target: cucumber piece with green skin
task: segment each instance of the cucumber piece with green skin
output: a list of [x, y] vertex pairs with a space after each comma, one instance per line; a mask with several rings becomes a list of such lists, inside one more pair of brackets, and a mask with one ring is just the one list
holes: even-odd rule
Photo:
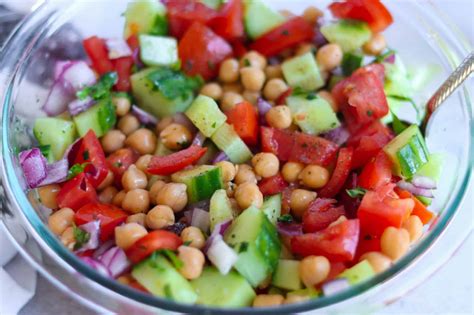
[[156, 36], [143, 34], [139, 36], [140, 53], [140, 57], [143, 63], [148, 66], [176, 66], [179, 62], [178, 56], [177, 41], [175, 38], [162, 36]]
[[164, 297], [181, 303], [192, 304], [197, 301], [198, 297], [192, 286], [173, 266], [166, 258], [154, 252], [151, 257], [134, 266], [132, 272], [133, 278], [137, 281], [151, 293], [156, 296]]
[[73, 117], [73, 120], [76, 126], [77, 131], [81, 137], [85, 135], [89, 130], [93, 130], [98, 138], [104, 135], [112, 128], [113, 128], [116, 122], [116, 118], [115, 107], [112, 102], [110, 97], [100, 99], [98, 103], [87, 110]]
[[413, 90], [410, 81], [408, 77], [408, 73], [404, 64], [399, 55], [395, 55], [395, 61], [393, 64], [385, 62], [383, 63], [385, 70], [385, 77], [384, 88], [385, 94], [389, 96], [394, 95], [409, 98], [413, 96]]
[[203, 200], [211, 198], [215, 191], [223, 188], [222, 172], [220, 167], [208, 165], [201, 165], [194, 168], [177, 172], [172, 175], [172, 182], [183, 183], [187, 186], [187, 191], [189, 203], [194, 203]]
[[303, 285], [299, 275], [299, 269], [300, 261], [296, 260], [292, 260], [280, 259], [278, 263], [278, 266], [273, 276], [272, 280], [272, 284], [277, 287], [282, 289], [289, 290], [298, 290], [303, 289]]
[[193, 101], [194, 95], [193, 91], [189, 90], [181, 96], [174, 99], [169, 99], [164, 96], [148, 77], [148, 76], [159, 69], [155, 68], [149, 68], [136, 73], [131, 76], [132, 93], [138, 105], [146, 111], [160, 118], [172, 115], [176, 113], [185, 111]]
[[353, 72], [362, 66], [363, 62], [363, 55], [359, 53], [349, 52], [345, 53], [344, 53], [341, 66], [343, 74], [346, 76], [350, 76]]
[[256, 287], [275, 271], [277, 267], [281, 249], [281, 245], [276, 228], [268, 219], [266, 215], [258, 208], [252, 206], [240, 214], [226, 232], [224, 236], [225, 243], [234, 248], [238, 254], [238, 259], [234, 267], [253, 287]]
[[294, 57], [286, 61], [282, 65], [282, 71], [285, 79], [289, 85], [293, 88], [299, 88], [305, 91], [312, 91], [317, 89], [325, 85], [325, 83], [321, 76], [319, 68], [315, 60], [314, 56], [310, 51], [302, 55]]
[[370, 264], [367, 260], [363, 260], [357, 264], [343, 271], [338, 277], [339, 278], [346, 278], [351, 285], [354, 285], [364, 281], [374, 276], [375, 274], [374, 270]]
[[277, 194], [270, 196], [266, 197], [261, 208], [261, 212], [262, 210], [267, 216], [270, 221], [274, 224], [276, 224], [277, 220], [280, 216], [281, 212], [281, 206], [282, 198], [281, 194]]
[[389, 142], [383, 149], [384, 151], [393, 162], [395, 175], [405, 178], [410, 178], [424, 165], [428, 162], [429, 154], [423, 137], [417, 125], [411, 125], [396, 137]]
[[52, 163], [55, 161], [53, 153], [51, 147], [51, 145], [40, 145], [39, 148], [43, 156], [47, 159], [48, 163]]
[[225, 153], [233, 163], [241, 164], [246, 162], [252, 158], [252, 154], [250, 150], [247, 146], [241, 139], [235, 131], [232, 125], [225, 123], [217, 129], [215, 133], [211, 136], [211, 140], [215, 143], [217, 147]]
[[200, 277], [189, 282], [196, 292], [198, 297], [196, 302], [197, 304], [226, 307], [243, 307], [251, 305], [256, 295], [254, 290], [245, 279], [235, 271], [230, 271], [227, 275], [222, 275], [215, 267], [205, 267]]
[[76, 134], [75, 126], [73, 122], [57, 118], [44, 117], [36, 119], [33, 132], [38, 142], [41, 146], [50, 146], [50, 150], [54, 159], [58, 160], [62, 158], [67, 148], [74, 142]]
[[185, 114], [202, 133], [207, 137], [211, 137], [216, 131], [220, 127], [224, 124], [227, 119], [226, 115], [220, 110], [216, 102], [212, 98], [203, 95], [199, 95], [192, 103], [190, 107], [186, 110]]
[[132, 35], [137, 34], [142, 34], [165, 35], [168, 33], [168, 25], [166, 15], [166, 8], [160, 1], [150, 0], [135, 0], [128, 3], [125, 13], [124, 12], [125, 19], [124, 38], [127, 39]]
[[320, 29], [321, 32], [327, 40], [331, 43], [335, 43], [339, 45], [344, 52], [349, 52], [354, 51], [362, 47], [365, 42], [366, 42], [371, 38], [372, 34], [368, 26], [365, 22], [354, 20], [349, 20], [341, 19], [336, 22], [322, 26]]
[[291, 110], [294, 122], [298, 125], [303, 132], [314, 135], [331, 130], [340, 126], [340, 123], [334, 111], [329, 103], [324, 99], [313, 94], [309, 94], [307, 97], [301, 96], [291, 96], [287, 98], [287, 104], [290, 109]]
[[247, 34], [251, 39], [255, 39], [282, 24], [286, 21], [285, 17], [283, 15], [267, 6], [263, 1], [259, 0], [244, 0], [244, 22], [245, 30]]
[[381, 118], [381, 122], [385, 124], [389, 124], [393, 121], [393, 117], [392, 112], [398, 117], [400, 114], [402, 108], [409, 105], [407, 102], [393, 97], [387, 96], [387, 102], [390, 110], [389, 111], [385, 116]]
[[232, 205], [229, 199], [225, 190], [221, 189], [215, 191], [211, 198], [210, 203], [210, 208], [209, 212], [210, 218], [210, 228], [212, 232], [215, 226], [220, 223], [229, 220], [233, 220], [234, 216]]
[[429, 155], [428, 162], [424, 165], [417, 171], [415, 175], [428, 177], [436, 181], [439, 181], [444, 160], [443, 154], [439, 153], [433, 153]]

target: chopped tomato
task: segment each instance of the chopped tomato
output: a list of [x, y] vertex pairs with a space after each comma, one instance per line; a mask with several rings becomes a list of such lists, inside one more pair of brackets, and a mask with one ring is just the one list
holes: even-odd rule
[[240, 58], [244, 56], [247, 51], [247, 49], [244, 42], [240, 40], [233, 40], [235, 41], [231, 41], [230, 43], [232, 47], [233, 51], [235, 57]]
[[362, 197], [357, 197], [355, 198], [348, 195], [347, 191], [358, 187], [358, 176], [356, 172], [352, 172], [348, 177], [343, 187], [337, 197], [339, 204], [343, 205], [348, 218], [357, 218], [357, 210], [359, 207]]
[[391, 161], [382, 150], [378, 154], [376, 158], [365, 165], [360, 174], [358, 179], [360, 187], [370, 190], [375, 190], [380, 187], [386, 184], [390, 183], [392, 176], [392, 163]]
[[75, 214], [74, 219], [76, 225], [80, 225], [88, 223], [92, 221], [99, 220], [100, 222], [100, 240], [103, 242], [113, 237], [115, 228], [117, 226], [124, 222], [128, 216], [126, 212], [112, 205], [96, 203], [90, 203], [80, 208]]
[[195, 21], [205, 25], [216, 16], [216, 11], [210, 8], [201, 2], [194, 0], [187, 1], [179, 0], [167, 0], [166, 2], [168, 23], [170, 35], [177, 38], [181, 38]]
[[340, 191], [347, 179], [349, 175], [351, 168], [351, 162], [352, 158], [353, 150], [352, 148], [341, 148], [337, 159], [336, 166], [334, 170], [328, 183], [320, 190], [318, 195], [321, 197], [328, 198], [334, 197]]
[[147, 170], [149, 174], [160, 175], [169, 175], [181, 170], [188, 166], [193, 164], [196, 162], [206, 153], [207, 149], [206, 147], [202, 147], [195, 145], [193, 145], [188, 148], [171, 154], [166, 156], [153, 156], [150, 162]]
[[90, 203], [97, 201], [97, 195], [94, 186], [90, 183], [88, 179], [84, 173], [80, 173], [80, 174], [65, 183], [61, 188], [56, 198], [59, 208], [70, 208], [76, 211], [84, 205]]
[[342, 206], [337, 207], [334, 205], [337, 201], [333, 199], [318, 198], [311, 202], [307, 210], [304, 212], [302, 220], [303, 224], [303, 231], [306, 233], [310, 233], [318, 231], [326, 228], [333, 222], [337, 220], [340, 216], [345, 215], [344, 207]]
[[289, 187], [285, 188], [282, 192], [282, 206], [281, 213], [282, 215], [290, 213], [290, 204], [292, 191], [294, 190], [294, 187], [290, 185]]
[[329, 281], [334, 279], [345, 270], [347, 269], [346, 265], [344, 263], [340, 262], [331, 262], [330, 267], [330, 271], [325, 281]]
[[229, 0], [220, 8], [216, 15], [209, 21], [208, 25], [220, 36], [228, 40], [238, 39], [244, 37], [243, 16], [243, 5], [241, 0]]
[[362, 20], [368, 23], [369, 26], [374, 33], [380, 32], [384, 30], [393, 23], [393, 19], [390, 13], [380, 0], [344, 0], [346, 1], [332, 3], [329, 8], [334, 16], [338, 18]]
[[303, 256], [318, 255], [324, 256], [332, 262], [341, 262], [350, 261], [354, 258], [359, 238], [359, 220], [357, 219], [343, 221], [336, 225], [331, 226], [323, 230], [313, 233], [309, 233], [293, 237], [291, 241], [291, 246], [292, 252]]
[[225, 112], [227, 118], [227, 122], [233, 126], [236, 132], [244, 142], [250, 146], [253, 146], [257, 144], [258, 136], [258, 115], [256, 110], [254, 106], [250, 103], [246, 101], [243, 101], [231, 109]]
[[203, 79], [208, 80], [216, 76], [217, 75], [220, 63], [227, 57], [232, 55], [232, 48], [224, 39], [217, 35], [210, 29], [202, 24], [195, 22], [187, 31], [180, 41], [178, 46], [179, 56], [182, 63], [182, 67], [184, 72], [189, 75], [201, 75]]
[[114, 71], [114, 67], [112, 63], [108, 57], [108, 51], [104, 41], [96, 36], [92, 36], [84, 40], [83, 43], [84, 48], [89, 58], [91, 59], [94, 70], [100, 75], [102, 75], [108, 72]]
[[289, 88], [284, 92], [276, 99], [275, 104], [278, 105], [285, 105], [286, 103], [286, 99], [290, 96], [291, 96], [293, 89], [291, 88]]
[[154, 252], [161, 249], [167, 249], [175, 251], [183, 243], [180, 237], [173, 233], [168, 231], [160, 230], [156, 230], [149, 233], [135, 242], [130, 248], [126, 250], [126, 254], [132, 263], [136, 264], [143, 260], [149, 256]]
[[290, 158], [291, 152], [294, 145], [294, 136], [292, 132], [287, 130], [283, 130], [267, 127], [261, 127], [261, 139], [262, 151], [274, 153], [282, 161], [288, 161]]
[[376, 252], [380, 252], [381, 250], [380, 242], [380, 238], [371, 236], [372, 235], [363, 235], [361, 234], [359, 242], [356, 253], [355, 260], [357, 260], [358, 261], [361, 256], [366, 253], [375, 251]]
[[133, 52], [135, 49], [139, 49], [139, 42], [138, 35], [136, 34], [130, 36], [128, 36], [130, 37], [126, 40], [128, 45]]
[[134, 164], [139, 158], [139, 154], [131, 148], [124, 148], [116, 151], [108, 156], [106, 160], [109, 168], [114, 174], [114, 179], [116, 187], [121, 187], [121, 181], [123, 173], [128, 169], [130, 165]]
[[118, 80], [115, 86], [116, 91], [128, 92], [131, 86], [130, 79], [131, 74], [132, 70], [132, 66], [134, 65], [134, 61], [132, 57], [122, 57], [114, 60], [114, 66], [116, 73], [117, 71]]
[[429, 223], [434, 216], [434, 213], [427, 209], [427, 207], [419, 200], [409, 192], [405, 190], [403, 190], [397, 187], [394, 191], [398, 194], [400, 198], [411, 198], [414, 202], [415, 203], [412, 213], [411, 211], [411, 215], [415, 215], [419, 217], [423, 224], [425, 224]]
[[387, 227], [392, 226], [397, 228], [401, 227], [404, 221], [408, 218], [414, 207], [415, 203], [411, 198], [400, 199], [393, 190], [394, 184], [388, 184], [378, 188], [376, 191], [367, 191], [364, 196], [358, 211], [358, 217], [360, 221], [362, 231], [372, 236], [380, 236]]
[[270, 177], [262, 179], [258, 184], [259, 189], [264, 196], [272, 195], [283, 192], [288, 186], [288, 184], [283, 178], [280, 173], [276, 175], [271, 177]]
[[304, 18], [298, 16], [290, 19], [283, 24], [273, 29], [259, 37], [256, 41], [251, 44], [250, 48], [259, 52], [267, 57], [273, 56], [285, 50], [303, 42], [311, 40], [314, 36], [315, 32], [313, 26], [307, 22]]

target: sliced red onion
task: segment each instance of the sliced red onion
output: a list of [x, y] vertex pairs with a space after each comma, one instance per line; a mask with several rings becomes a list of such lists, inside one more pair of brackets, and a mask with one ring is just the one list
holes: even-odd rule
[[223, 161], [229, 161], [229, 157], [227, 156], [225, 152], [221, 151], [212, 159], [211, 163], [215, 164], [216, 163]]
[[323, 134], [322, 133], [322, 137], [335, 143], [340, 146], [341, 145], [345, 143], [348, 139], [350, 135], [350, 134], [346, 127], [342, 125], [337, 128], [331, 130]]
[[68, 159], [64, 158], [49, 165], [47, 165], [47, 175], [45, 179], [40, 183], [40, 186], [43, 186], [51, 184], [55, 184], [60, 183], [66, 181], [68, 173], [69, 167]]
[[268, 102], [262, 98], [260, 96], [257, 101], [257, 107], [259, 116], [259, 120], [261, 125], [267, 125], [267, 121], [266, 120], [265, 115], [272, 107], [272, 105]]
[[313, 44], [318, 48], [323, 46], [327, 44], [328, 42], [327, 40], [321, 32], [319, 27], [317, 27], [314, 34], [315, 34], [313, 38]]
[[405, 181], [399, 181], [397, 184], [398, 187], [404, 190], [406, 190], [413, 194], [413, 195], [426, 197], [431, 198], [435, 197], [434, 196], [431, 190], [418, 187], [412, 184]]
[[81, 146], [82, 142], [82, 138], [79, 138], [73, 142], [66, 150], [64, 154], [63, 158], [68, 160], [68, 161], [71, 166], [74, 162], [78, 152]]
[[237, 261], [238, 257], [237, 253], [230, 247], [225, 243], [221, 235], [217, 235], [214, 239], [212, 243], [207, 252], [207, 256], [214, 266], [218, 269], [220, 273], [224, 275], [228, 273]]
[[97, 259], [108, 250], [114, 246], [115, 246], [115, 244], [114, 240], [109, 240], [100, 245], [100, 247], [93, 253], [92, 257], [96, 259]]
[[192, 142], [192, 145], [196, 145], [201, 146], [203, 145], [205, 140], [206, 140], [206, 136], [202, 133], [199, 131], [194, 138]]
[[195, 208], [193, 211], [192, 216], [191, 225], [200, 229], [205, 232], [209, 231], [210, 223], [210, 217], [209, 212], [199, 208]]
[[64, 112], [67, 108], [68, 103], [74, 99], [74, 95], [69, 91], [66, 88], [58, 78], [54, 83], [49, 93], [45, 103], [42, 108], [49, 116], [56, 116]]
[[287, 236], [295, 236], [302, 235], [303, 233], [302, 225], [297, 223], [289, 223], [277, 222], [277, 229], [280, 234]]
[[388, 63], [393, 64], [395, 63], [396, 57], [395, 53], [393, 53], [389, 55], [382, 61]]
[[103, 255], [101, 255], [98, 259], [110, 272], [111, 276], [115, 278], [125, 272], [131, 265], [124, 251], [120, 247], [115, 246], [106, 251]]
[[107, 277], [111, 277], [111, 275], [108, 269], [100, 262], [90, 257], [80, 257], [83, 261], [85, 263], [98, 272], [103, 275]]
[[111, 39], [106, 39], [105, 42], [106, 45], [108, 50], [108, 58], [111, 59], [119, 59], [117, 58], [132, 56], [132, 51], [125, 40], [120, 38], [113, 38]]
[[57, 61], [54, 66], [54, 80], [60, 79], [59, 78], [68, 67], [72, 65], [72, 61], [68, 60], [59, 60], [61, 61]]
[[134, 61], [134, 64], [140, 69], [144, 67], [144, 65], [142, 61], [141, 62], [140, 53], [140, 48], [138, 47], [139, 48], [135, 48], [132, 53], [132, 57]]
[[38, 148], [34, 148], [30, 150], [22, 151], [19, 155], [19, 160], [28, 184], [29, 188], [34, 188], [38, 187], [43, 180], [47, 177], [47, 161]]
[[154, 116], [135, 105], [132, 105], [131, 111], [134, 116], [138, 118], [138, 119], [142, 124], [150, 126], [150, 125], [154, 126], [158, 123], [158, 119]]
[[428, 189], [436, 189], [437, 186], [436, 181], [428, 177], [424, 176], [414, 176], [411, 181], [411, 183], [415, 186], [419, 188]]
[[82, 225], [78, 226], [78, 228], [89, 233], [89, 240], [78, 250], [75, 252], [83, 252], [83, 251], [95, 249], [99, 247], [100, 220], [95, 220]]
[[217, 236], [224, 236], [225, 231], [229, 228], [232, 223], [232, 220], [226, 220], [215, 225], [213, 230], [210, 236], [206, 241], [203, 251], [206, 254], [212, 243]]
[[84, 88], [84, 87], [92, 85], [96, 83], [96, 76], [94, 72], [85, 61], [73, 61], [71, 65], [65, 69], [62, 75], [60, 76], [59, 81], [63, 81], [64, 86], [72, 89], [72, 93], [74, 93]]
[[327, 282], [322, 285], [322, 289], [324, 296], [328, 296], [342, 291], [350, 287], [350, 284], [346, 278], [338, 278]]
[[189, 118], [182, 113], [183, 112], [179, 112], [173, 115], [173, 122], [180, 124], [184, 126], [192, 133], [196, 133], [197, 131], [197, 129]]
[[68, 110], [71, 116], [75, 116], [85, 111], [91, 107], [96, 103], [92, 98], [88, 96], [84, 99], [83, 100], [77, 99], [74, 100], [68, 104]]

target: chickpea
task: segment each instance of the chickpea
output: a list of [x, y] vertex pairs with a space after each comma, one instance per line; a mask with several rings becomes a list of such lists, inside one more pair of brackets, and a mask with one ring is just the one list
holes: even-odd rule
[[128, 285], [134, 281], [134, 279], [131, 275], [127, 274], [128, 275], [123, 275], [118, 277], [117, 280], [120, 283], [124, 285]]
[[181, 233], [181, 237], [183, 241], [183, 243], [189, 243], [189, 246], [194, 248], [201, 249], [204, 247], [205, 243], [205, 238], [202, 232], [199, 228], [191, 226], [184, 228]]
[[239, 63], [236, 58], [231, 58], [223, 61], [220, 66], [219, 71], [218, 77], [220, 81], [227, 83], [231, 83], [236, 82], [239, 78]]
[[192, 135], [190, 131], [183, 125], [175, 123], [172, 123], [165, 128], [160, 134], [160, 138], [163, 144], [169, 149], [173, 150], [177, 150], [181, 149], [185, 147], [190, 143], [192, 139]]
[[198, 249], [188, 246], [180, 246], [178, 249], [178, 258], [183, 262], [183, 266], [179, 270], [182, 276], [189, 280], [196, 279], [201, 275], [205, 262], [205, 258], [203, 253]]
[[146, 226], [151, 229], [161, 229], [170, 225], [174, 224], [175, 220], [174, 212], [170, 207], [162, 205], [158, 205], [149, 211], [146, 216]]
[[265, 73], [266, 77], [268, 80], [278, 78], [280, 79], [283, 78], [282, 69], [281, 70], [281, 65], [277, 64], [278, 65], [268, 65], [265, 69]]
[[300, 261], [299, 270], [299, 275], [302, 281], [306, 287], [311, 288], [318, 284], [323, 282], [328, 276], [330, 271], [330, 262], [326, 257], [322, 256], [308, 256]]
[[124, 147], [124, 145], [126, 137], [120, 130], [114, 129], [108, 132], [102, 137], [101, 142], [103, 148], [105, 153], [111, 153], [120, 149]]
[[150, 154], [145, 154], [147, 155], [142, 155], [135, 163], [136, 166], [138, 170], [142, 171], [143, 173], [147, 174], [147, 169], [150, 162], [153, 156]]
[[138, 129], [139, 129], [140, 125], [138, 118], [133, 115], [129, 114], [128, 114], [124, 116], [118, 121], [117, 128], [124, 134], [128, 136], [129, 135]]
[[227, 92], [232, 92], [240, 94], [242, 92], [243, 88], [239, 81], [234, 83], [229, 83], [223, 84], [222, 88], [224, 93]]
[[173, 123], [173, 117], [172, 119], [171, 115], [160, 120], [156, 125], [156, 130], [157, 134], [159, 134], [169, 125]]
[[146, 214], [142, 213], [136, 213], [138, 214], [129, 215], [126, 220], [126, 223], [135, 223], [139, 224], [143, 226], [145, 226]]
[[122, 207], [122, 204], [126, 194], [126, 192], [125, 190], [121, 190], [115, 195], [112, 201], [112, 204], [118, 207]]
[[305, 9], [303, 13], [303, 17], [308, 23], [312, 24], [316, 24], [319, 18], [321, 18], [324, 14], [321, 10], [315, 7], [311, 6]]
[[325, 186], [329, 180], [329, 173], [327, 169], [321, 166], [317, 165], [307, 165], [301, 172], [298, 177], [301, 180], [302, 184], [310, 188], [321, 188]]
[[375, 272], [379, 273], [384, 271], [390, 267], [392, 263], [390, 258], [379, 252], [372, 251], [374, 252], [368, 252], [364, 254], [360, 257], [359, 261], [367, 260], [372, 267]]
[[236, 199], [237, 203], [241, 209], [246, 209], [252, 205], [258, 208], [262, 207], [263, 201], [263, 195], [256, 184], [247, 182], [237, 186], [234, 194]]
[[211, 82], [206, 84], [201, 88], [200, 93], [201, 94], [207, 96], [217, 101], [218, 100], [222, 97], [223, 92], [222, 88], [218, 83], [214, 82]]
[[122, 177], [122, 185], [125, 190], [128, 191], [135, 189], [145, 189], [147, 186], [147, 177], [145, 173], [140, 170], [134, 165], [130, 165], [130, 166], [124, 173]]
[[40, 200], [41, 203], [48, 208], [52, 209], [56, 209], [58, 208], [57, 199], [57, 195], [59, 192], [61, 188], [58, 184], [52, 184], [50, 185], [43, 186], [38, 188], [38, 193]]
[[72, 225], [74, 218], [74, 214], [75, 214], [73, 210], [69, 208], [63, 208], [53, 213], [49, 216], [48, 221], [48, 225], [52, 232], [57, 235], [61, 235], [66, 229], [67, 228]]
[[239, 94], [234, 92], [224, 92], [223, 96], [222, 97], [220, 105], [221, 109], [225, 112], [230, 110], [234, 108], [235, 105], [244, 101], [243, 97]]
[[280, 95], [286, 91], [287, 91], [288, 87], [284, 80], [279, 78], [274, 78], [269, 80], [268, 80], [263, 90], [263, 94], [266, 99], [270, 101], [276, 101]]
[[245, 90], [242, 95], [245, 100], [250, 103], [254, 105], [258, 104], [257, 103], [258, 98], [260, 98], [262, 93], [253, 91]]
[[317, 193], [315, 192], [303, 189], [296, 189], [291, 193], [290, 202], [290, 207], [294, 216], [298, 217], [302, 217], [302, 216], [307, 209], [310, 203], [317, 197]]
[[149, 208], [150, 203], [148, 190], [140, 189], [133, 189], [126, 193], [122, 203], [122, 208], [126, 211], [133, 213], [137, 213], [146, 212]]
[[184, 209], [188, 201], [187, 193], [186, 192], [187, 188], [185, 184], [179, 183], [167, 183], [161, 188], [157, 194], [156, 200], [157, 204], [166, 205], [172, 208], [174, 212], [178, 212]]
[[112, 185], [114, 182], [114, 176], [113, 172], [109, 170], [106, 177], [105, 178], [100, 184], [97, 188], [98, 191], [101, 191]]
[[114, 186], [110, 186], [106, 188], [98, 195], [98, 198], [101, 203], [107, 204], [111, 204], [116, 195], [117, 195], [118, 191]]
[[242, 164], [237, 167], [237, 173], [234, 179], [235, 184], [240, 185], [247, 182], [253, 183], [257, 184], [257, 179], [252, 167], [246, 164]]
[[296, 50], [295, 54], [296, 56], [300, 56], [305, 54], [309, 52], [311, 52], [313, 55], [316, 51], [316, 46], [313, 44], [303, 43], [305, 44], [301, 44]]
[[318, 96], [322, 98], [327, 101], [335, 113], [339, 111], [339, 107], [334, 97], [330, 92], [323, 90], [318, 93]]
[[369, 55], [378, 55], [382, 53], [385, 50], [386, 46], [386, 41], [384, 35], [381, 33], [376, 33], [378, 34], [374, 34], [370, 40], [364, 44], [362, 48], [364, 52], [365, 53]]
[[245, 89], [252, 91], [257, 91], [257, 92], [261, 90], [265, 82], [265, 74], [262, 69], [253, 67], [245, 67], [241, 69], [240, 68], [241, 82]]
[[134, 149], [142, 155], [149, 154], [153, 153], [155, 151], [157, 143], [157, 138], [155, 134], [150, 130], [146, 128], [140, 128], [128, 136], [125, 142], [126, 145]]
[[328, 71], [332, 70], [341, 64], [343, 56], [342, 48], [337, 44], [326, 44], [319, 49], [316, 54], [317, 64], [323, 69]]
[[71, 250], [73, 249], [76, 242], [74, 234], [74, 228], [71, 226], [70, 226], [64, 230], [64, 231], [60, 236], [61, 243], [69, 249]]
[[282, 175], [285, 180], [286, 181], [290, 183], [296, 182], [299, 176], [299, 175], [304, 168], [304, 165], [300, 163], [296, 162], [289, 162], [285, 163], [282, 169]]
[[129, 98], [127, 97], [115, 96], [117, 97], [112, 97], [112, 102], [115, 106], [116, 114], [121, 117], [126, 115], [130, 110], [131, 106], [131, 102]]
[[292, 123], [292, 120], [291, 111], [289, 107], [285, 105], [277, 105], [279, 106], [272, 107], [265, 115], [266, 120], [268, 124], [272, 127], [279, 129], [285, 129], [290, 127]]
[[154, 204], [158, 203], [156, 201], [158, 193], [163, 187], [163, 186], [167, 183], [161, 180], [157, 180], [150, 188], [149, 191], [150, 199], [153, 205]]
[[255, 297], [255, 298], [253, 302], [253, 307], [268, 307], [275, 306], [283, 304], [284, 298], [282, 295], [276, 294], [260, 294]]
[[416, 242], [422, 235], [423, 229], [423, 224], [421, 220], [418, 216], [414, 215], [412, 215], [403, 223], [403, 228], [407, 230], [409, 234], [410, 238], [410, 243]]
[[408, 250], [410, 242], [410, 236], [408, 231], [402, 228], [398, 229], [394, 227], [387, 227], [382, 234], [380, 242], [381, 246], [381, 252], [395, 261], [404, 255]]
[[259, 53], [255, 51], [250, 51], [243, 55], [240, 61], [240, 66], [241, 68], [248, 67], [253, 67], [258, 68], [264, 70], [267, 65], [267, 61], [265, 57]]
[[279, 171], [279, 161], [275, 154], [271, 153], [262, 152], [255, 155], [252, 159], [252, 164], [254, 168], [256, 174], [264, 178], [275, 176]]
[[135, 242], [143, 237], [148, 234], [147, 230], [141, 225], [137, 223], [127, 223], [120, 226], [115, 227], [115, 237], [116, 245], [120, 248], [125, 250], [131, 247]]
[[232, 181], [235, 177], [237, 172], [236, 167], [231, 162], [227, 161], [222, 161], [215, 164], [215, 165], [220, 167], [222, 172], [222, 178], [224, 182], [228, 182]]
[[291, 295], [287, 295], [286, 299], [284, 300], [283, 304], [289, 304], [300, 303], [309, 300], [310, 298], [309, 296], [293, 294]]
[[229, 198], [233, 197], [234, 195], [235, 190], [236, 186], [233, 182], [227, 182], [223, 185], [225, 186], [226, 194]]

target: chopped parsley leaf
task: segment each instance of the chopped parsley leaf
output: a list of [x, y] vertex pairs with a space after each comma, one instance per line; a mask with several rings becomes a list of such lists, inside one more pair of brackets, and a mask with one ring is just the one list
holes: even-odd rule
[[347, 194], [352, 198], [356, 198], [363, 197], [367, 191], [366, 189], [359, 187], [357, 187], [353, 189], [346, 189]]
[[75, 241], [74, 248], [72, 249], [76, 250], [80, 249], [82, 246], [88, 242], [90, 238], [90, 234], [87, 232], [83, 230], [78, 227], [73, 223], [73, 233]]
[[290, 214], [286, 214], [281, 216], [276, 220], [279, 222], [285, 223], [289, 223], [293, 222], [293, 218]]

